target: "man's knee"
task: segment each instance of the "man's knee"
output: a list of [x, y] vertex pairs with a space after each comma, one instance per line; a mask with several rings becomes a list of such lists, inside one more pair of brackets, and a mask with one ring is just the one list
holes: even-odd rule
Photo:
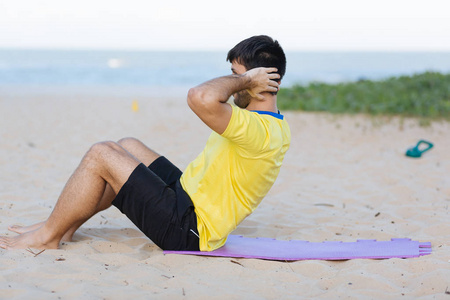
[[120, 139], [117, 143], [126, 149], [135, 146], [137, 144], [142, 144], [142, 142], [135, 138], [131, 137], [127, 137]]
[[85, 159], [89, 160], [90, 161], [99, 161], [111, 156], [118, 152], [123, 151], [123, 149], [119, 144], [112, 141], [102, 141], [104, 142], [99, 142], [91, 146], [91, 147], [86, 154]]
[[142, 142], [136, 138], [128, 137], [129, 138], [124, 138], [118, 141], [118, 144], [122, 147], [141, 162], [148, 166], [156, 159], [160, 156], [160, 155], [151, 149]]

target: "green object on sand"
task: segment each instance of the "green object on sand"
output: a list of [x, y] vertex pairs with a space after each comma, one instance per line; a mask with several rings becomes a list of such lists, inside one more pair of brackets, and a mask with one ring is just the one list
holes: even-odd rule
[[[420, 158], [422, 154], [423, 153], [429, 150], [434, 146], [433, 144], [429, 142], [424, 140], [420, 140], [415, 147], [409, 148], [406, 153], [406, 157], [407, 156], [415, 158]], [[421, 147], [420, 147], [423, 143], [425, 146], [425, 148]]]

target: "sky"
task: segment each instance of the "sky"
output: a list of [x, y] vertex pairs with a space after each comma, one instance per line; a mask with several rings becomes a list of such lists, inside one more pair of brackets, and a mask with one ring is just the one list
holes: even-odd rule
[[228, 50], [241, 40], [254, 35], [265, 34], [277, 39], [286, 51], [450, 51], [450, 16], [446, 0], [310, 0], [260, 0], [256, 1], [236, 0], [219, 1], [207, 0], [167, 0], [163, 1], [145, 0], [79, 0], [75, 1], [53, 0], [0, 0], [0, 48], [114, 49], [141, 50]]

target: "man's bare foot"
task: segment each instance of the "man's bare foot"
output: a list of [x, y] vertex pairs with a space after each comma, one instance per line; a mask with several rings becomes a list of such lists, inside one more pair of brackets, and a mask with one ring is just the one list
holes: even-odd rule
[[42, 222], [38, 223], [28, 226], [12, 225], [8, 227], [8, 230], [16, 233], [21, 234], [28, 232], [33, 231], [39, 228], [43, 225], [45, 224], [45, 222]]
[[57, 249], [59, 245], [59, 241], [46, 238], [45, 231], [44, 233], [41, 227], [33, 231], [26, 232], [17, 236], [13, 237], [0, 236], [0, 247], [7, 250], [32, 248], [37, 249]]
[[[9, 230], [16, 233], [21, 234], [36, 230], [41, 227], [45, 224], [45, 220], [44, 222], [42, 222], [27, 226], [13, 225], [9, 226], [8, 229]], [[72, 242], [72, 240], [74, 232], [73, 230], [70, 230], [63, 236], [62, 241], [67, 242]]]

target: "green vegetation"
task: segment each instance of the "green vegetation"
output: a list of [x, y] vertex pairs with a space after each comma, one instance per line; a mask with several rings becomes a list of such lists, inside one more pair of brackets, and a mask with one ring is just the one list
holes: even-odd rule
[[334, 113], [362, 113], [372, 115], [395, 115], [407, 117], [417, 117], [425, 119], [443, 119], [450, 120], [450, 74], [444, 74], [433, 72], [427, 72], [410, 76], [394, 77], [379, 81], [361, 80], [356, 82], [329, 84], [314, 82], [306, 86], [296, 85], [291, 88], [282, 88], [278, 94], [278, 106], [280, 110], [324, 111]]

